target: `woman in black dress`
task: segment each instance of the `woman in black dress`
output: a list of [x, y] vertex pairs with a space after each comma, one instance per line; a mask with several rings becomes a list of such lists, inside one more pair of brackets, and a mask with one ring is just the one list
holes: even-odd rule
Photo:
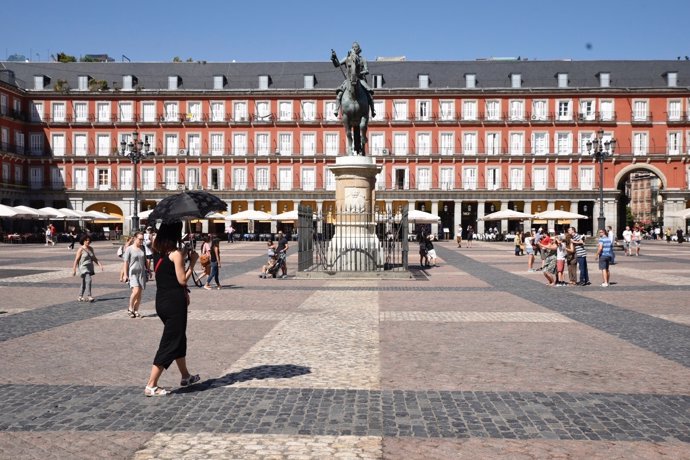
[[[187, 286], [187, 282], [191, 275], [198, 257], [196, 252], [187, 250], [178, 246], [181, 237], [182, 223], [164, 224], [159, 230], [153, 244], [156, 279], [156, 313], [164, 324], [164, 329], [145, 390], [145, 396], [164, 396], [171, 392], [158, 386], [158, 381], [164, 369], [166, 369], [175, 361], [181, 374], [180, 386], [185, 387], [201, 381], [199, 375], [191, 375], [186, 366], [186, 329], [189, 297]], [[185, 260], [189, 255], [189, 267], [185, 268]]]

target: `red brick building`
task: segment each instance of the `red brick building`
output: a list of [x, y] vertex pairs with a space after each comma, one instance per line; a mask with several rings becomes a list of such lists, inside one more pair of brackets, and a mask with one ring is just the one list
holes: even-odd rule
[[[343, 77], [329, 62], [237, 63], [30, 63], [0, 62], [0, 202], [11, 205], [50, 206], [103, 211], [120, 216], [126, 230], [132, 213], [133, 164], [118, 153], [121, 141], [129, 141], [134, 131], [147, 140], [155, 154], [139, 164], [140, 212], [153, 207], [158, 200], [181, 189], [208, 189], [227, 201], [232, 211], [255, 208], [276, 214], [304, 203], [325, 214], [333, 207], [335, 182], [327, 166], [345, 151], [344, 130], [332, 113], [336, 88]], [[601, 129], [605, 139], [617, 139], [616, 154], [604, 162], [604, 191], [606, 223], [622, 230], [627, 202], [624, 185], [633, 172], [650, 172], [659, 177], [663, 208], [668, 212], [687, 207], [690, 196], [690, 61], [525, 61], [515, 60], [454, 62], [371, 62], [369, 84], [374, 87], [377, 117], [369, 125], [369, 151], [383, 167], [376, 184], [376, 206], [384, 210], [406, 205], [440, 214], [443, 222], [432, 230], [454, 232], [458, 225], [484, 231], [483, 214], [507, 208], [530, 212], [565, 208], [591, 217], [572, 224], [591, 232], [598, 216], [599, 165], [585, 147]], [[516, 223], [506, 221], [489, 225], [509, 231]], [[683, 224], [671, 219], [663, 223], [674, 228]]]

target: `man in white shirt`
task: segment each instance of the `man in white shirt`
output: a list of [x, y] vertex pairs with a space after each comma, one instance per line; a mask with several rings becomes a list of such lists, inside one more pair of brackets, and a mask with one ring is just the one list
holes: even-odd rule
[[629, 226], [626, 226], [626, 227], [622, 234], [624, 241], [624, 248], [626, 256], [631, 256], [632, 232]]

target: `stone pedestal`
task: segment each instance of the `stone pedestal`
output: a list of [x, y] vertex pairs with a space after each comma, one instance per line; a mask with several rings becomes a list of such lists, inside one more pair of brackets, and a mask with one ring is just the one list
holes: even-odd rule
[[326, 257], [331, 267], [336, 271], [375, 271], [383, 266], [383, 256], [380, 243], [376, 235], [376, 223], [373, 218], [374, 190], [376, 175], [381, 169], [372, 157], [358, 156], [344, 156], [336, 158], [336, 165], [328, 167], [334, 173], [336, 180], [336, 226], [333, 238], [329, 243], [326, 253]]

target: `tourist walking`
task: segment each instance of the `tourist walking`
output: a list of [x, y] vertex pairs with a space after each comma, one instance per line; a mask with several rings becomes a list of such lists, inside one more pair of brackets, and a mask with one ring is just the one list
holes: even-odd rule
[[[288, 240], [286, 235], [284, 235], [282, 231], [278, 231], [278, 242], [276, 250], [276, 256], [279, 256], [281, 253], [286, 255], [287, 251], [289, 248]], [[281, 266], [282, 273], [281, 278], [287, 278], [287, 259], [286, 257]]]
[[127, 312], [130, 318], [141, 318], [139, 311], [143, 290], [145, 289], [148, 278], [146, 259], [145, 252], [143, 248], [144, 239], [143, 232], [137, 231], [134, 235], [131, 242], [126, 249], [123, 255], [123, 267], [121, 273], [121, 281], [128, 282], [132, 291], [130, 296], [128, 308]]
[[91, 246], [91, 240], [89, 236], [85, 235], [80, 242], [81, 246], [77, 251], [74, 259], [72, 276], [76, 276], [77, 271], [81, 278], [81, 284], [80, 293], [77, 300], [80, 302], [94, 302], [94, 297], [92, 297], [92, 276], [95, 275], [95, 268], [94, 264], [98, 264], [102, 272], [104, 269]]
[[626, 226], [626, 227], [622, 234], [623, 238], [624, 249], [625, 251], [626, 256], [631, 256], [632, 254], [632, 232], [630, 228], [630, 226]]
[[528, 265], [528, 272], [534, 272], [533, 266], [535, 257], [534, 255], [533, 237], [531, 231], [525, 232], [524, 241], [525, 251], [527, 255]]
[[609, 266], [611, 262], [613, 247], [612, 243], [604, 229], [600, 229], [596, 257], [598, 261], [599, 267], [602, 273], [602, 287], [608, 287], [610, 282], [610, 275]]
[[46, 227], [45, 232], [45, 246], [54, 246], [55, 242], [53, 241], [51, 228], [52, 224], [51, 224]]
[[640, 254], [640, 248], [642, 240], [642, 232], [640, 227], [636, 226], [635, 226], [633, 230], [632, 238], [632, 242], [635, 252], [635, 256], [639, 256]]
[[458, 225], [458, 227], [456, 233], [456, 237], [457, 247], [460, 248], [462, 247], [462, 232], [463, 230], [461, 225]]
[[219, 270], [221, 267], [220, 253], [219, 244], [219, 240], [209, 235], [209, 241], [210, 267], [210, 273], [207, 278], [204, 288], [208, 290], [212, 289], [210, 285], [212, 279], [215, 280], [216, 285], [216, 289], [221, 290], [221, 285], [219, 279]]
[[473, 225], [468, 225], [467, 230], [466, 236], [467, 244], [467, 248], [471, 248], [472, 246], [472, 242], [474, 238], [474, 230], [472, 226]]
[[680, 228], [678, 228], [676, 232], [677, 239], [677, 243], [679, 244], [683, 243], [684, 240], [683, 235], [683, 230]]
[[[179, 245], [181, 240], [182, 222], [168, 224], [162, 223], [153, 245], [156, 276], [156, 299], [155, 303], [156, 313], [163, 323], [164, 328], [158, 349], [154, 358], [150, 376], [145, 387], [144, 395], [148, 397], [169, 395], [170, 391], [159, 386], [159, 379], [165, 369], [175, 362], [181, 374], [180, 386], [185, 387], [201, 381], [199, 375], [192, 375], [187, 368], [186, 360], [187, 344], [186, 331], [189, 300], [189, 292], [187, 284], [199, 256], [196, 252]], [[185, 261], [188, 257], [189, 266], [185, 269]]]

